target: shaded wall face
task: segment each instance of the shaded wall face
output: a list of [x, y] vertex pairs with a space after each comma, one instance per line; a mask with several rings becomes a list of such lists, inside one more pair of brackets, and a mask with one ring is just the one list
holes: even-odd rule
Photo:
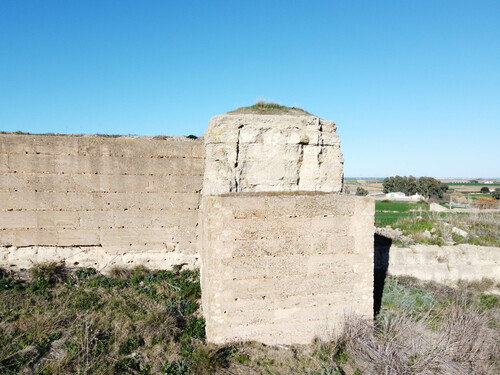
[[179, 137], [160, 140], [143, 137], [112, 137], [32, 135], [3, 134], [0, 138], [0, 264], [17, 268], [28, 268], [32, 263], [44, 261], [66, 261], [67, 265], [89, 266], [104, 268], [114, 264], [123, 265], [145, 264], [151, 267], [167, 268], [174, 264], [186, 263], [192, 265], [197, 260], [196, 236], [197, 213], [204, 169], [204, 147], [202, 142]]
[[202, 201], [200, 226], [202, 270], [203, 309], [206, 320], [207, 337], [210, 342], [223, 343], [238, 340], [254, 340], [268, 344], [308, 344], [316, 336], [326, 338], [347, 313], [353, 313], [368, 317], [373, 317], [373, 227], [374, 203], [367, 198], [329, 194], [264, 194], [252, 195], [238, 193], [219, 196], [204, 196]]

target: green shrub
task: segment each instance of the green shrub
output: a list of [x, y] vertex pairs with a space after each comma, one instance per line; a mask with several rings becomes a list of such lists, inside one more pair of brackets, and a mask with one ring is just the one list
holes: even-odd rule
[[369, 194], [368, 190], [365, 189], [359, 186], [358, 186], [356, 190], [356, 195], [359, 196], [367, 196]]
[[182, 336], [184, 338], [195, 338], [201, 340], [205, 340], [205, 322], [204, 318], [199, 318], [195, 317], [190, 320], [189, 321], [184, 330]]
[[93, 268], [79, 268], [74, 272], [78, 280], [86, 279], [97, 274], [97, 271]]
[[126, 355], [130, 354], [135, 350], [144, 345], [144, 341], [141, 337], [137, 336], [133, 336], [133, 337], [127, 339], [124, 343], [120, 345], [119, 350], [119, 354]]
[[172, 363], [168, 363], [163, 366], [161, 370], [165, 375], [185, 375], [189, 374], [189, 361], [185, 360], [186, 359], [182, 359], [180, 360]]

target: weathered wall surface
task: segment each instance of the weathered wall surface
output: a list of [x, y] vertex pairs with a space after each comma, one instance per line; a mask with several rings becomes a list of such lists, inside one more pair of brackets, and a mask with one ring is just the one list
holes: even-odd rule
[[244, 114], [227, 114], [216, 116], [210, 120], [208, 129], [205, 134], [206, 156], [206, 168], [204, 180], [204, 195], [214, 195], [234, 192], [305, 191], [340, 192], [342, 187], [343, 173], [343, 158], [340, 149], [340, 142], [334, 122], [320, 119], [311, 115], [266, 115]]
[[124, 137], [29, 135], [0, 134], [0, 265], [24, 269], [37, 262], [65, 260], [68, 266], [76, 265], [103, 268], [114, 264], [123, 265], [145, 264], [151, 267], [167, 268], [174, 264], [186, 263], [192, 266], [197, 260], [196, 237], [197, 212], [204, 170], [204, 147], [202, 141], [178, 137], [157, 140], [150, 137]]
[[454, 246], [416, 245], [405, 248], [399, 248], [395, 246], [391, 246], [388, 254], [388, 273], [395, 276], [402, 275], [412, 276], [422, 280], [434, 281], [451, 285], [455, 284], [460, 280], [479, 281], [483, 278], [488, 278], [500, 282], [500, 248], [494, 247], [476, 246], [463, 244]]
[[374, 202], [367, 198], [334, 194], [237, 193], [219, 196], [203, 196], [201, 219], [202, 297], [208, 341], [222, 343], [237, 340], [254, 340], [270, 344], [307, 344], [316, 336], [325, 338], [342, 319], [345, 313], [353, 313], [369, 317], [373, 317], [373, 234]]

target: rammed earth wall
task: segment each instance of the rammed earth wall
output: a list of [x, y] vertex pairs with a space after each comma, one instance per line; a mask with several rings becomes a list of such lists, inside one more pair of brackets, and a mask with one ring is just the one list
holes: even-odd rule
[[201, 267], [203, 309], [209, 341], [221, 343], [237, 340], [255, 340], [271, 344], [309, 343], [315, 336], [325, 337], [347, 312], [370, 317], [373, 311], [373, 227], [374, 203], [371, 199], [342, 195], [343, 160], [335, 123], [302, 113], [293, 115], [228, 114], [214, 117], [210, 122], [204, 141], [177, 137], [168, 138], [0, 134], [0, 267], [28, 268], [36, 262], [59, 261], [70, 267], [94, 267], [104, 272], [114, 265], [145, 265], [151, 268], [169, 268], [175, 264]]
[[270, 344], [308, 344], [316, 337], [327, 338], [347, 313], [369, 317], [373, 317], [373, 243], [374, 203], [368, 198], [331, 194], [280, 193], [276, 194], [235, 193], [225, 195], [204, 197], [201, 209], [204, 213], [201, 221], [202, 297], [208, 340], [220, 344], [237, 340], [253, 340]]
[[65, 261], [68, 266], [90, 266], [105, 270], [112, 265], [130, 265], [143, 264], [153, 267], [167, 268], [174, 264], [185, 263], [192, 266], [197, 262], [196, 236], [197, 214], [204, 171], [204, 141], [178, 137], [157, 140], [150, 137], [121, 137], [0, 134], [0, 266], [15, 268], [29, 268], [33, 263], [45, 261]]

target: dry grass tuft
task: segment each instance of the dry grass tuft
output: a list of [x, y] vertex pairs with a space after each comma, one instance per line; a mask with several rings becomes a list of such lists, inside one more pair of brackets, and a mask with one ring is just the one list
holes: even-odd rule
[[449, 287], [441, 287], [437, 284], [427, 285], [435, 290], [422, 289], [417, 280], [406, 279], [401, 284], [390, 278], [384, 290], [383, 310], [374, 324], [356, 317], [347, 317], [338, 340], [344, 343], [346, 348], [364, 374], [465, 374], [496, 374], [500, 370], [498, 318], [498, 299], [478, 297], [466, 290], [450, 292]]
[[64, 265], [54, 262], [47, 262], [43, 263], [39, 263], [34, 265], [30, 270], [30, 276], [34, 279], [43, 279], [51, 283], [60, 282], [64, 280], [66, 276], [66, 271]]
[[405, 314], [386, 314], [375, 326], [364, 320], [353, 318], [348, 318], [344, 325], [342, 337], [349, 351], [362, 363], [363, 373], [372, 374], [475, 374], [496, 374], [495, 366], [491, 363], [491, 359], [498, 355], [498, 334], [489, 327], [490, 321], [485, 313], [471, 307], [466, 309], [454, 307], [448, 315], [436, 326], [436, 321], [434, 317], [428, 317], [417, 321]]

